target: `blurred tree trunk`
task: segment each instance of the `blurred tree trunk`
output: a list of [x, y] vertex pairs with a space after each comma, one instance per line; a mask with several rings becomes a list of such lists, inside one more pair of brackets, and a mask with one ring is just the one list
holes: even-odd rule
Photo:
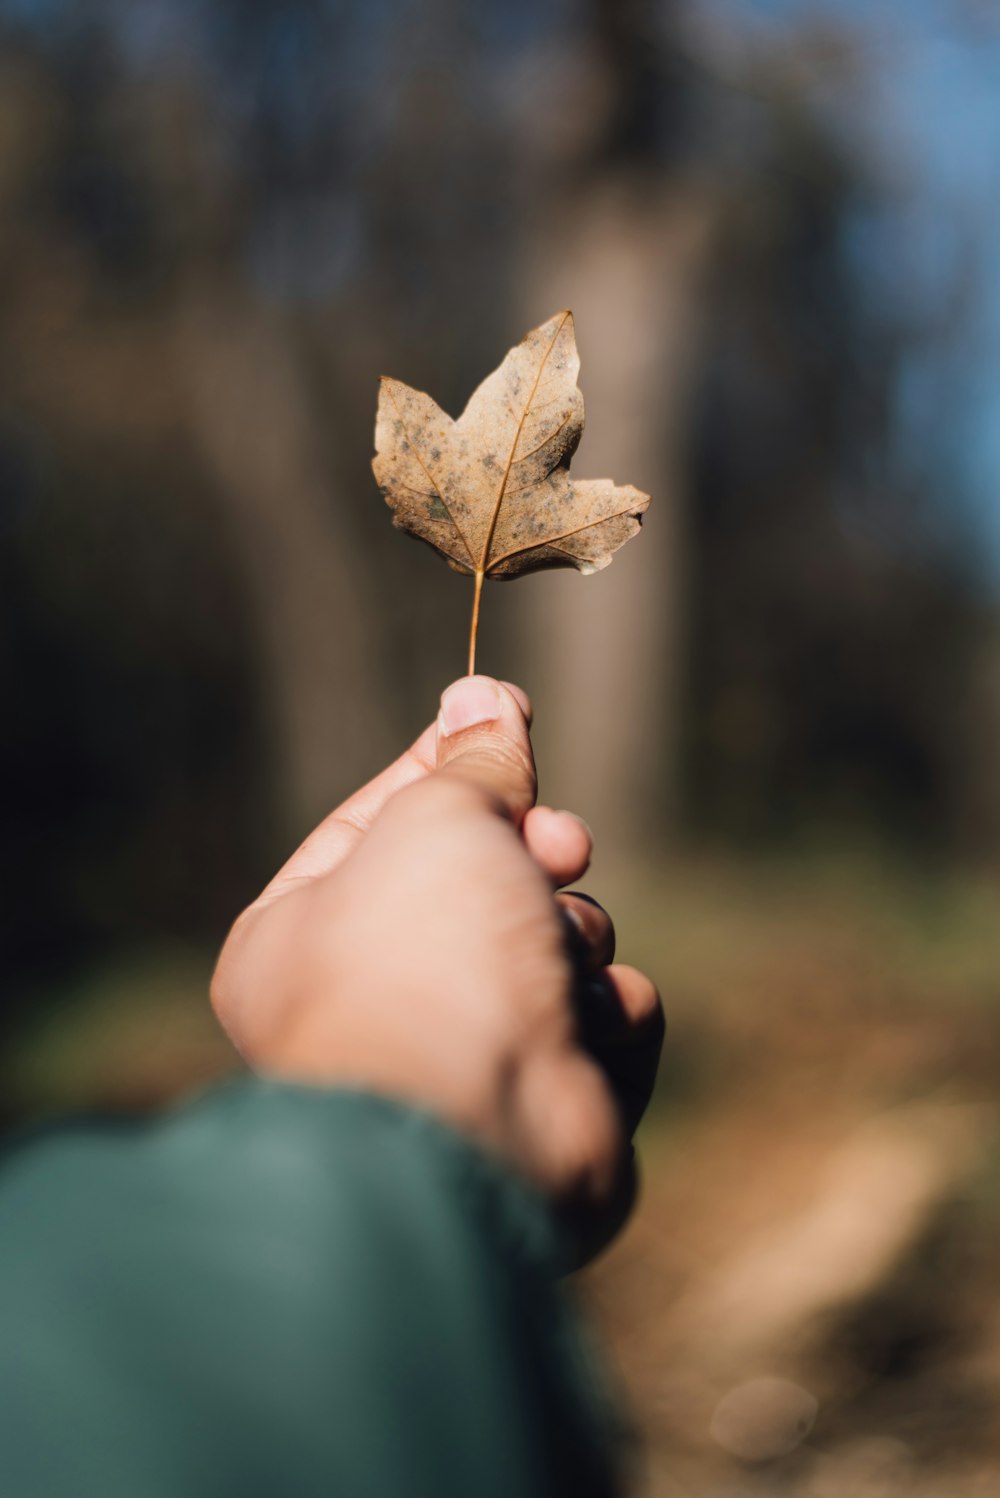
[[550, 794], [588, 817], [608, 850], [633, 848], [649, 836], [651, 815], [669, 827], [677, 807], [677, 706], [685, 645], [685, 419], [697, 358], [699, 275], [714, 214], [709, 200], [672, 195], [644, 174], [618, 174], [601, 184], [588, 183], [574, 202], [557, 204], [528, 255], [526, 327], [566, 305], [576, 314], [588, 424], [574, 468], [580, 477], [609, 477], [650, 491], [653, 500], [641, 534], [607, 570], [588, 580], [563, 572], [547, 576], [527, 594], [523, 612], [528, 683], [547, 708], [540, 717], [539, 742]]
[[365, 585], [365, 567], [345, 517], [337, 519], [315, 413], [285, 325], [278, 317], [227, 296], [192, 294], [178, 322], [177, 352], [181, 388], [187, 393], [190, 426], [229, 509], [232, 537], [254, 605], [260, 653], [272, 718], [281, 808], [292, 832], [301, 833], [384, 760], [391, 747], [386, 712], [387, 696], [378, 673], [370, 626], [373, 605]]

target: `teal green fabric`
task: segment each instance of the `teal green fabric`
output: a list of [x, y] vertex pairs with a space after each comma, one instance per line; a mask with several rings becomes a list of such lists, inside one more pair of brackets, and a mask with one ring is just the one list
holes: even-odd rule
[[579, 1327], [559, 1285], [560, 1243], [543, 1202], [461, 1138], [427, 1116], [368, 1095], [245, 1081], [148, 1125], [87, 1124], [59, 1129], [12, 1150], [0, 1169], [0, 1492], [7, 1498], [455, 1498], [530, 1498], [554, 1493], [586, 1498], [614, 1493], [612, 1417]]

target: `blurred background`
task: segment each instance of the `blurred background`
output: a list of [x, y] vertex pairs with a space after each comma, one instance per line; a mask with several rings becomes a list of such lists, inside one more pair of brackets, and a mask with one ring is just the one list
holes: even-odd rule
[[635, 1493], [660, 1498], [967, 1496], [1000, 1492], [1000, 1162], [996, 1092], [1000, 1061], [1000, 5], [984, 0], [543, 0], [0, 0], [0, 789], [6, 872], [0, 952], [2, 1111], [8, 1127], [56, 1108], [151, 1108], [234, 1068], [204, 1004], [213, 956], [230, 921], [318, 817], [416, 734], [463, 663], [472, 586], [393, 530], [369, 469], [378, 374], [428, 389], [452, 414], [519, 335], [565, 304], [575, 309], [589, 419], [575, 473], [633, 483], [654, 494], [644, 533], [596, 578], [551, 573], [486, 589], [480, 668], [521, 682], [535, 698], [543, 798], [588, 818], [599, 849], [588, 887], [617, 914], [621, 953], [658, 976], [673, 1028], [644, 1147], [645, 1197], [635, 1223], [583, 1285], [635, 1413]]

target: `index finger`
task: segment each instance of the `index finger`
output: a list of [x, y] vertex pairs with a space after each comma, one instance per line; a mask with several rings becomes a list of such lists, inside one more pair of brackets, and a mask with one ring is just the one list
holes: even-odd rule
[[385, 804], [396, 792], [436, 770], [436, 724], [430, 724], [403, 754], [378, 775], [349, 797], [317, 825], [264, 889], [258, 900], [268, 902], [281, 895], [292, 885], [321, 877], [333, 871], [360, 842]]
[[[432, 722], [400, 757], [343, 802], [312, 831], [263, 890], [258, 901], [269, 902], [283, 894], [290, 886], [331, 873], [356, 847], [386, 804], [398, 791], [433, 772], [437, 767], [437, 724]], [[532, 712], [530, 700], [520, 688], [506, 682], [502, 685], [514, 696], [530, 726]]]

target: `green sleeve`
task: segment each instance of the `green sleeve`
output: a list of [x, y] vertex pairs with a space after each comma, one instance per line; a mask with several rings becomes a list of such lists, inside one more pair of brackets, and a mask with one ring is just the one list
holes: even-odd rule
[[88, 1124], [47, 1134], [9, 1154], [0, 1173], [0, 1490], [21, 1498], [445, 1498], [521, 1498], [564, 1493], [579, 1498], [613, 1493], [613, 1416], [558, 1281], [559, 1245], [544, 1204], [467, 1142], [427, 1116], [368, 1095], [246, 1081], [149, 1125]]

